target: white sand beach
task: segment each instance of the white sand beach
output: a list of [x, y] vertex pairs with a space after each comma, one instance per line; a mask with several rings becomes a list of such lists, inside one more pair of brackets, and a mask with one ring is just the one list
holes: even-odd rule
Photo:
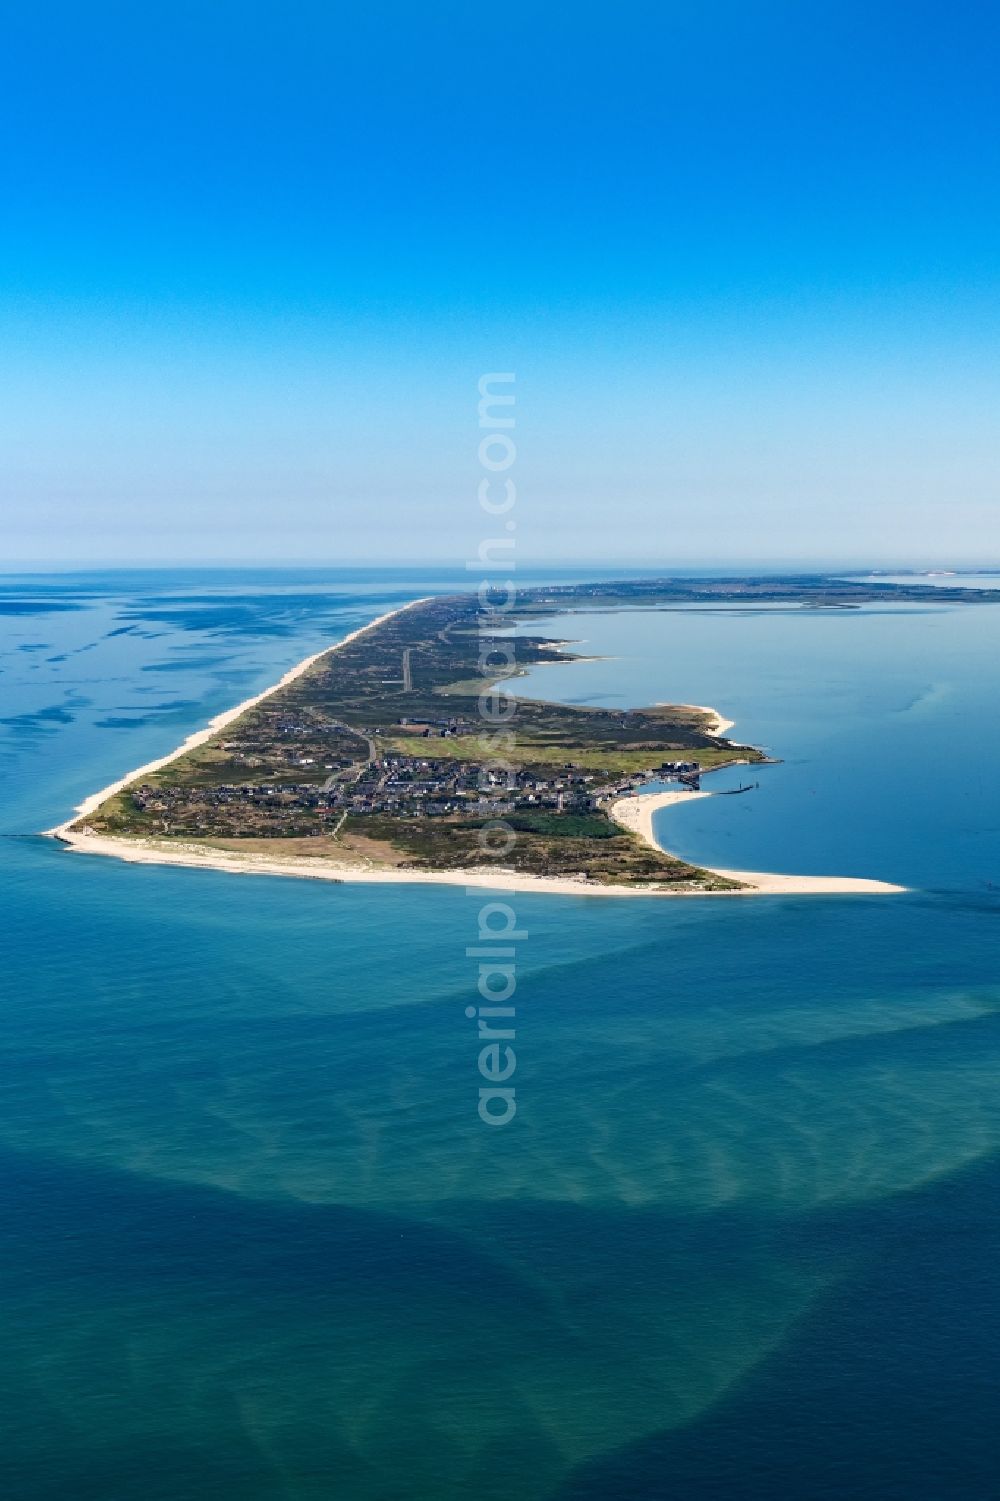
[[[420, 871], [306, 856], [285, 860], [256, 853], [243, 854], [189, 844], [142, 839], [122, 840], [84, 830], [70, 830], [64, 827], [51, 832], [76, 853], [116, 858], [129, 863], [179, 866], [238, 875], [278, 876], [342, 883], [444, 885], [508, 892], [600, 897], [654, 896], [667, 898], [898, 892], [906, 889], [872, 879], [798, 876], [715, 868], [713, 874], [742, 884], [732, 890], [686, 889], [671, 891], [653, 887], [609, 885], [574, 877], [541, 877], [510, 870], [483, 867], [439, 871]], [[650, 832], [654, 808], [708, 793], [668, 793], [637, 796], [620, 800], [610, 809], [614, 817], [660, 851]]]
[[[868, 878], [795, 875], [718, 868], [712, 867], [713, 873], [721, 877], [741, 883], [744, 889], [734, 894], [740, 895], [787, 894], [889, 893], [905, 891], [905, 887]], [[652, 848], [667, 853], [654, 837], [653, 814], [660, 809], [715, 795], [706, 791], [679, 791], [639, 794], [617, 800], [609, 811], [618, 822], [638, 835]]]
[[716, 710], [708, 706], [694, 706], [713, 716], [713, 726], [709, 732], [716, 736], [721, 736], [734, 727], [735, 721], [724, 717]]
[[710, 706], [691, 704], [671, 705], [664, 703], [656, 706], [675, 707], [693, 710], [711, 716], [712, 723], [708, 727], [708, 734], [715, 736], [721, 736], [735, 725], [735, 721], [723, 717], [717, 710]]
[[694, 889], [667, 893], [654, 887], [615, 886], [573, 877], [541, 877], [506, 869], [488, 867], [464, 868], [445, 871], [420, 871], [321, 857], [303, 856], [285, 860], [255, 853], [244, 854], [197, 846], [143, 839], [123, 840], [88, 832], [62, 829], [51, 832], [76, 853], [113, 857], [129, 863], [183, 866], [233, 874], [292, 877], [341, 883], [447, 885], [507, 892], [572, 895], [594, 897], [668, 896], [672, 897], [720, 894]]

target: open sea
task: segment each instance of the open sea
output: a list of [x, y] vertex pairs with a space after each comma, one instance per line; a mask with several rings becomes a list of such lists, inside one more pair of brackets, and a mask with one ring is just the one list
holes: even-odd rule
[[[686, 858], [730, 867], [880, 877], [912, 888], [901, 896], [667, 900], [518, 896], [517, 1119], [500, 1131], [480, 1124], [474, 1024], [477, 896], [458, 888], [368, 887], [140, 866], [73, 854], [38, 836], [93, 790], [174, 746], [213, 714], [269, 685], [301, 657], [414, 596], [467, 586], [464, 573], [359, 570], [21, 575], [0, 580], [4, 998], [0, 1016], [0, 1174], [2, 1293], [0, 1492], [5, 1501], [962, 1501], [1000, 1498], [1000, 799], [999, 606], [804, 611], [765, 607], [586, 613], [555, 625], [594, 660], [534, 669], [521, 691], [622, 707], [672, 699], [713, 705], [782, 763], [751, 771], [756, 790], [662, 811], [659, 836]], [[707, 789], [738, 785], [745, 767], [706, 779]]]

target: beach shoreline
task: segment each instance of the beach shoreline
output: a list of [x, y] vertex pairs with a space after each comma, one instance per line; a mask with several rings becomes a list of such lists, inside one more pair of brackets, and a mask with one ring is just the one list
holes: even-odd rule
[[[73, 853], [119, 859], [127, 863], [182, 867], [245, 876], [266, 876], [327, 881], [338, 884], [395, 884], [442, 885], [520, 894], [550, 894], [595, 897], [733, 897], [765, 895], [882, 894], [905, 891], [904, 887], [865, 878], [800, 876], [699, 867], [706, 873], [738, 884], [730, 888], [692, 887], [672, 891], [661, 886], [617, 885], [570, 877], [549, 877], [485, 867], [429, 871], [341, 862], [322, 856], [284, 860], [255, 853], [242, 854], [180, 843], [172, 847], [154, 840], [124, 840], [65, 827], [51, 833]], [[711, 793], [676, 793], [639, 795], [619, 800], [610, 811], [617, 821], [641, 837], [660, 853], [668, 853], [651, 837], [652, 814], [660, 807]]]
[[724, 735], [735, 726], [736, 721], [724, 717], [714, 707], [694, 704], [669, 705], [669, 706], [695, 710], [710, 716], [713, 721], [712, 725], [707, 732], [714, 737], [719, 737]]
[[74, 853], [116, 858], [127, 863], [177, 866], [245, 876], [257, 875], [319, 880], [341, 884], [408, 884], [457, 886], [523, 894], [554, 894], [595, 897], [736, 895], [740, 892], [697, 888], [671, 892], [660, 887], [607, 884], [575, 877], [539, 876], [506, 869], [479, 867], [433, 871], [340, 862], [324, 856], [303, 856], [285, 860], [254, 853], [243, 854], [179, 843], [173, 847], [151, 840], [124, 840], [85, 831], [66, 830], [65, 826], [50, 833]]
[[[741, 883], [743, 889], [735, 894], [783, 895], [830, 894], [884, 894], [904, 892], [905, 887], [869, 878], [798, 875], [703, 867], [719, 877]], [[610, 812], [617, 822], [637, 835], [652, 848], [662, 853], [670, 853], [654, 838], [653, 815], [660, 809], [715, 795], [707, 791], [678, 790], [634, 795], [622, 798], [611, 805]]]

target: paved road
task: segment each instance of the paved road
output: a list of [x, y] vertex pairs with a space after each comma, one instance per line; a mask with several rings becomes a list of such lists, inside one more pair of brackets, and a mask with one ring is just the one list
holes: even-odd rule
[[[367, 748], [367, 761], [362, 763], [352, 780], [357, 781], [368, 764], [375, 762], [378, 758], [377, 748], [373, 739], [366, 736], [361, 736], [359, 732], [346, 725], [334, 722], [334, 728], [343, 730], [364, 740]], [[342, 769], [332, 773], [323, 783], [320, 790], [327, 793], [338, 780], [344, 778], [346, 774]]]

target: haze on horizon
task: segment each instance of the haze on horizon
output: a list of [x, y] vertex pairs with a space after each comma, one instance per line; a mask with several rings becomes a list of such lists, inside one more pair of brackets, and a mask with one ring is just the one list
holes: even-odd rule
[[998, 565], [998, 125], [994, 76], [1000, 18], [979, 4], [845, 4], [834, 9], [723, 0], [708, 12], [669, 2], [545, 9], [517, 0], [496, 13], [449, 1], [423, 13], [401, 3], [132, 7], [42, 3], [6, 17], [4, 55], [0, 347], [0, 476], [5, 566], [230, 562], [464, 561], [478, 544], [476, 386], [483, 371], [516, 370], [520, 561], [529, 563], [961, 566]]

